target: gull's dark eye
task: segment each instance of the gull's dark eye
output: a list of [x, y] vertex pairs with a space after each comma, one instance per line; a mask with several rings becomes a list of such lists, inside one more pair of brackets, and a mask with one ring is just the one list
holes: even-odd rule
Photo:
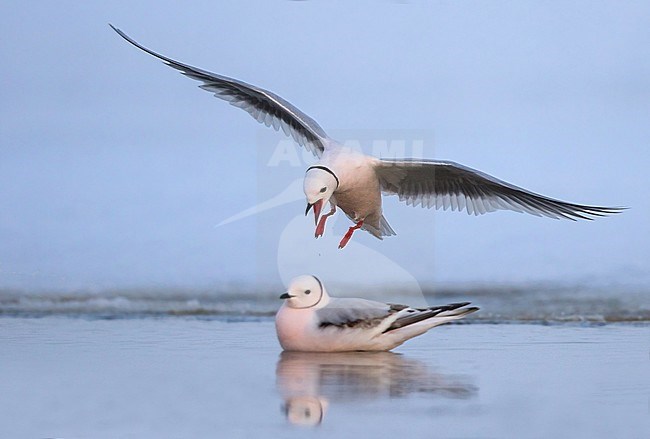
[[309, 295], [311, 292], [311, 290], [306, 290], [305, 293], [307, 295]]
[[320, 193], [324, 193], [327, 189], [328, 188], [324, 187], [320, 189]]

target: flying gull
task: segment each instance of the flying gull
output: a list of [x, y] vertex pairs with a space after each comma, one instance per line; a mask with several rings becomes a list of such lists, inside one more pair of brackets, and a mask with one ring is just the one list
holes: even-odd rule
[[[408, 205], [456, 211], [465, 211], [469, 214], [479, 215], [497, 210], [509, 210], [558, 219], [591, 219], [621, 212], [623, 208], [594, 206], [571, 203], [540, 195], [498, 179], [487, 174], [451, 161], [411, 159], [381, 159], [366, 155], [343, 145], [328, 136], [318, 123], [283, 98], [269, 91], [242, 81], [187, 65], [157, 53], [143, 46], [116, 27], [109, 25], [122, 37], [131, 44], [157, 58], [189, 78], [202, 82], [201, 88], [247, 112], [259, 122], [282, 131], [317, 157], [318, 162], [306, 170], [303, 187], [307, 201], [306, 216], [313, 208], [315, 221], [315, 238], [323, 235], [327, 218], [340, 208], [353, 223], [338, 245], [343, 249], [356, 229], [365, 230], [380, 239], [396, 234], [382, 214], [382, 194], [397, 196]], [[328, 202], [331, 210], [321, 216], [321, 211]]]

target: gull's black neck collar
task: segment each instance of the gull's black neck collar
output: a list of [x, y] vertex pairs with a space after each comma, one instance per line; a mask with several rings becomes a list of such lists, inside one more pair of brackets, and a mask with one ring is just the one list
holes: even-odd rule
[[323, 298], [324, 294], [324, 291], [322, 283], [319, 278], [313, 275], [312, 276], [317, 282], [319, 286], [320, 292], [319, 298], [318, 299], [313, 305], [302, 307], [298, 307], [295, 309], [303, 309], [312, 308], [316, 306], [320, 303]]
[[337, 184], [337, 188], [338, 188], [340, 183], [338, 178], [332, 170], [324, 166], [320, 165], [315, 165], [309, 167], [306, 172], [307, 172], [312, 169], [318, 169], [323, 170], [332, 175], [335, 179]]

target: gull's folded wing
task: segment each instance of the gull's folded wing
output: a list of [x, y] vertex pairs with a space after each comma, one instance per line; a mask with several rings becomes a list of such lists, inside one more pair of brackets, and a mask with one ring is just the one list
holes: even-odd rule
[[386, 319], [407, 306], [400, 305], [391, 305], [384, 303], [362, 299], [352, 298], [332, 298], [330, 303], [326, 307], [315, 310], [318, 320], [318, 326], [321, 328], [333, 327], [346, 328], [372, 328], [378, 326]]
[[316, 310], [319, 329], [335, 327], [339, 328], [364, 329], [377, 328], [383, 333], [405, 327], [435, 317], [445, 317], [469, 314], [479, 308], [464, 308], [470, 302], [455, 303], [447, 305], [424, 308], [414, 308], [397, 304], [389, 304], [357, 298], [333, 298], [327, 306]]

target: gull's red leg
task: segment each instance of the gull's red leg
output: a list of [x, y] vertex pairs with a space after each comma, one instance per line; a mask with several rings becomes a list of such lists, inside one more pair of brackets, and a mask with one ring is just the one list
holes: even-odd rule
[[332, 204], [331, 210], [326, 214], [322, 216], [321, 217], [318, 224], [316, 228], [315, 235], [316, 238], [320, 237], [323, 235], [327, 218], [332, 215], [336, 212], [336, 206]]
[[338, 248], [340, 249], [344, 248], [352, 236], [355, 230], [360, 229], [363, 225], [363, 220], [360, 220], [355, 226], [351, 226], [340, 242]]

